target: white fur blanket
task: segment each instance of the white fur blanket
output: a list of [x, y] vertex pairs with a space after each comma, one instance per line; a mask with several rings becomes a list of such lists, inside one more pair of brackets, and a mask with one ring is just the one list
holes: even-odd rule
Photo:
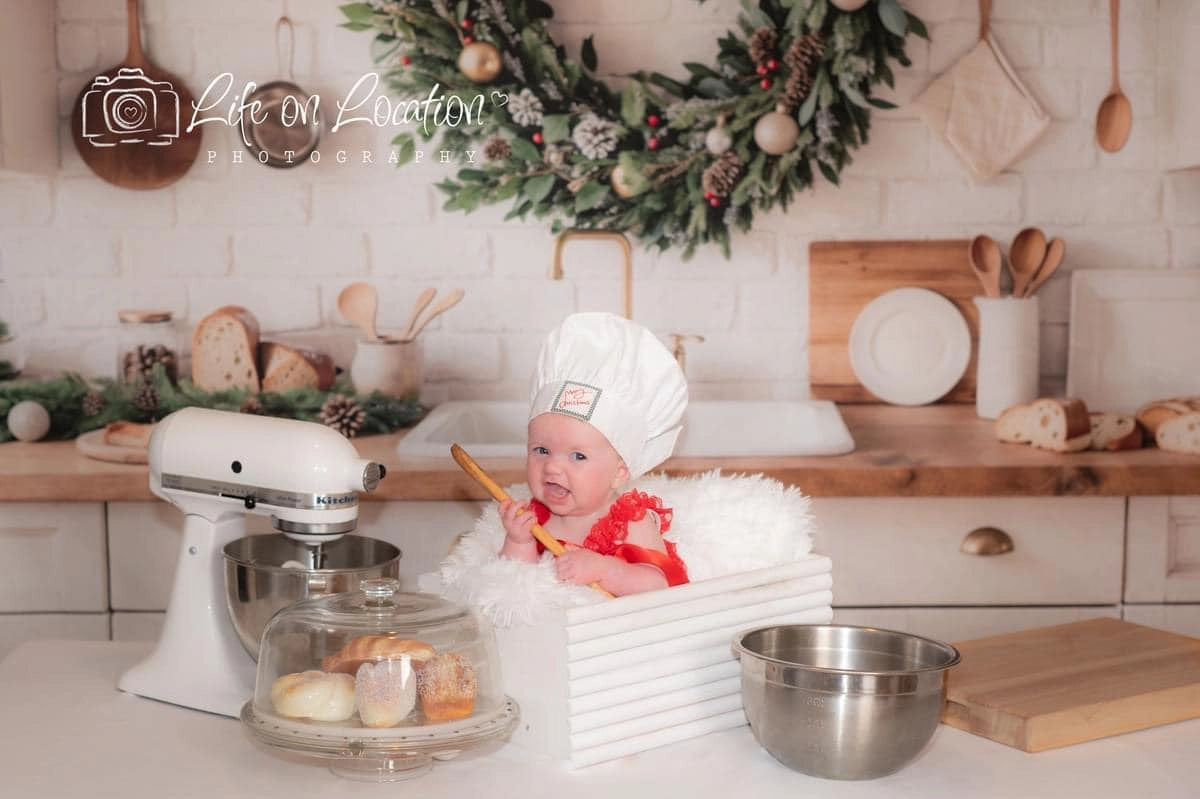
[[[673, 509], [672, 525], [665, 537], [675, 543], [693, 582], [793, 562], [810, 553], [813, 525], [809, 499], [798, 490], [760, 474], [724, 476], [716, 470], [691, 478], [674, 478], [656, 475], [640, 478], [635, 487], [663, 499], [663, 505]], [[476, 607], [498, 627], [541, 623], [561, 608], [596, 602], [603, 598], [591, 588], [558, 582], [549, 552], [536, 565], [498, 557], [505, 535], [495, 503], [489, 505], [477, 520], [474, 529], [462, 537], [435, 574], [422, 576], [421, 588]], [[526, 500], [530, 494], [526, 485], [510, 487], [512, 497]]]

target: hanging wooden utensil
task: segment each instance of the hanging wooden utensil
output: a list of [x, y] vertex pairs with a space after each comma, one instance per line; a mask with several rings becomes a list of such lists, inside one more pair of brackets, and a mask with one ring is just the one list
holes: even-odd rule
[[1120, 5], [1118, 0], [1110, 0], [1110, 33], [1111, 67], [1112, 74], [1110, 91], [1098, 108], [1096, 120], [1096, 133], [1098, 145], [1107, 152], [1116, 152], [1123, 148], [1130, 134], [1132, 123], [1132, 109], [1130, 101], [1120, 88], [1119, 78], [1118, 46]]
[[191, 120], [194, 102], [192, 95], [177, 77], [151, 64], [141, 47], [138, 0], [127, 0], [128, 50], [123, 62], [95, 76], [77, 97], [72, 114], [72, 136], [81, 158], [97, 176], [114, 185], [135, 189], [157, 189], [173, 183], [185, 174], [195, 160], [201, 144], [201, 129], [186, 130]]

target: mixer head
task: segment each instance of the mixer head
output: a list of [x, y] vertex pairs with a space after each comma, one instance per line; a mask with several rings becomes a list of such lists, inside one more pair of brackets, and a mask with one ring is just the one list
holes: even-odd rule
[[197, 408], [187, 408], [171, 414], [157, 424], [149, 445], [150, 485], [152, 492], [189, 514], [200, 515], [214, 522], [234, 514], [269, 515], [275, 528], [293, 538], [315, 545], [355, 530], [358, 522], [358, 492], [374, 490], [385, 473], [383, 465], [362, 458], [348, 439], [327, 426], [316, 423]]

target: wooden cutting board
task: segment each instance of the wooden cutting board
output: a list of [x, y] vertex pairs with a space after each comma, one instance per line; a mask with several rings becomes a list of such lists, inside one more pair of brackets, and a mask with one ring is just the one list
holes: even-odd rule
[[102, 428], [82, 434], [75, 439], [75, 443], [77, 450], [88, 457], [104, 461], [129, 464], [148, 464], [148, 449], [139, 447], [117, 446], [104, 442], [104, 428]]
[[963, 661], [948, 674], [947, 702], [941, 719], [945, 723], [1028, 752], [1036, 752], [1192, 718], [1200, 717], [1200, 640], [1109, 618], [1102, 618], [957, 643]]
[[895, 288], [915, 287], [932, 290], [946, 297], [963, 313], [970, 331], [973, 353], [963, 378], [939, 402], [974, 403], [978, 341], [978, 312], [971, 299], [982, 292], [967, 259], [969, 240], [913, 240], [909, 241], [870, 241], [814, 242], [809, 247], [809, 365], [812, 397], [848, 403], [877, 403], [881, 400], [860, 384], [852, 368], [848, 352], [848, 342], [853, 323], [865, 306], [880, 295]]

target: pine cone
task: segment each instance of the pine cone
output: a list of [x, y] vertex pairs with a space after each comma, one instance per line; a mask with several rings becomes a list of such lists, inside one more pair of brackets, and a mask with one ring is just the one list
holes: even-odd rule
[[348, 438], [354, 437], [361, 429], [366, 419], [366, 412], [357, 403], [353, 397], [342, 395], [333, 395], [321, 406], [320, 419], [322, 423], [336, 430]]
[[126, 382], [134, 382], [143, 377], [149, 377], [155, 364], [161, 363], [168, 378], [174, 383], [177, 378], [177, 362], [175, 353], [164, 345], [156, 345], [150, 346], [138, 345], [135, 349], [125, 352], [123, 358], [123, 376]]
[[265, 415], [265, 409], [261, 402], [257, 396], [249, 396], [244, 400], [240, 409], [240, 413], [259, 415]]
[[135, 407], [147, 413], [152, 413], [159, 409], [160, 398], [157, 390], [152, 383], [146, 382], [140, 382], [137, 386], [132, 396], [131, 401]]
[[727, 197], [736, 186], [744, 165], [741, 159], [734, 150], [730, 149], [726, 151], [712, 164], [704, 172], [702, 178], [702, 187], [705, 192], [720, 197]]
[[756, 29], [748, 41], [748, 53], [756, 65], [761, 66], [765, 65], [768, 60], [774, 57], [778, 43], [778, 33], [772, 28], [764, 26]]
[[89, 417], [95, 416], [102, 412], [106, 404], [103, 394], [95, 391], [91, 391], [83, 397], [81, 410], [84, 416]]
[[813, 65], [822, 57], [824, 50], [823, 40], [816, 34], [809, 34], [794, 41], [785, 54], [783, 60], [788, 69], [788, 76], [785, 82], [782, 94], [782, 101], [789, 112], [794, 111], [808, 95], [813, 85]]
[[501, 136], [493, 136], [487, 140], [484, 146], [484, 154], [486, 159], [490, 161], [504, 160], [512, 154], [512, 150], [508, 141]]

